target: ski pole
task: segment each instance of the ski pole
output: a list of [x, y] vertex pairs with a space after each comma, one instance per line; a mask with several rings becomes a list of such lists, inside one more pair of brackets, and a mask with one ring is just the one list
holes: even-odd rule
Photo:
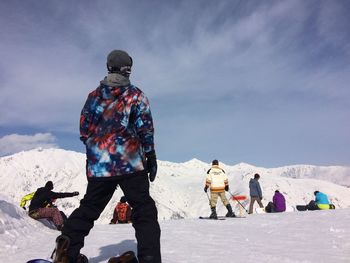
[[210, 199], [208, 193], [206, 191], [206, 193], [209, 203], [210, 206]]
[[243, 209], [248, 213], [248, 211], [246, 209], [239, 200], [235, 198], [233, 194], [229, 191], [230, 194], [233, 199], [238, 202]]

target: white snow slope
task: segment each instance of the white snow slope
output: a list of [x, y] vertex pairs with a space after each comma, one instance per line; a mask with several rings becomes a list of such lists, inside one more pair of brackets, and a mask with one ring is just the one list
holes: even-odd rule
[[[263, 190], [265, 205], [271, 198], [276, 188], [285, 194], [288, 205], [304, 204], [313, 198], [313, 191], [318, 190], [326, 193], [336, 206], [337, 210], [298, 212], [275, 214], [254, 214], [241, 219], [229, 219], [217, 221], [201, 220], [197, 219], [199, 215], [208, 215], [210, 211], [207, 197], [203, 190], [206, 172], [210, 165], [195, 159], [188, 162], [178, 164], [169, 162], [159, 161], [159, 170], [156, 181], [151, 185], [151, 193], [157, 204], [162, 232], [162, 248], [163, 262], [350, 262], [350, 212], [350, 188], [339, 184], [349, 186], [350, 167], [321, 167], [305, 165], [290, 166], [271, 169], [251, 166], [243, 163], [232, 166], [221, 164], [228, 174], [231, 192], [248, 195], [248, 181], [256, 172], [261, 175], [260, 183]], [[22, 196], [44, 185], [46, 181], [53, 180], [56, 191], [78, 191], [82, 193], [77, 197], [57, 200], [57, 206], [68, 214], [77, 206], [85, 191], [86, 184], [85, 171], [85, 154], [57, 149], [38, 150], [38, 149], [0, 158], [0, 262], [22, 263], [31, 258], [48, 258], [51, 252], [58, 232], [47, 228], [40, 223], [30, 218], [18, 205]], [[119, 254], [126, 250], [137, 250], [132, 225], [107, 225], [112, 216], [114, 206], [122, 194], [118, 189], [87, 239], [83, 251], [92, 263], [107, 261], [108, 257]], [[219, 202], [218, 213], [223, 214], [227, 211]], [[238, 207], [232, 202], [238, 214]], [[168, 220], [183, 218], [179, 220]]]
[[[272, 214], [254, 214], [244, 218], [235, 218], [217, 221], [196, 219], [168, 220], [160, 221], [162, 232], [161, 242], [162, 246], [162, 258], [164, 263], [177, 263], [181, 262], [196, 263], [226, 262], [231, 263], [267, 262], [271, 263], [314, 262], [350, 262], [350, 208], [324, 211], [314, 211]], [[54, 246], [54, 241], [59, 232], [45, 227], [39, 222], [28, 217], [24, 211], [13, 204], [4, 196], [0, 195], [0, 262], [23, 263], [30, 259], [37, 258], [49, 259]], [[84, 247], [81, 252], [87, 255], [90, 263], [107, 262], [108, 258], [114, 255], [118, 255], [127, 250], [136, 250], [136, 242], [134, 236], [134, 231], [131, 225], [104, 225], [100, 224], [95, 226], [86, 239]]]

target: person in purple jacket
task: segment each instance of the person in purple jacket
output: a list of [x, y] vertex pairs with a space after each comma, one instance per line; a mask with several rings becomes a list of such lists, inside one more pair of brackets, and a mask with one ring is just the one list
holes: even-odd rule
[[277, 190], [276, 190], [274, 195], [273, 198], [273, 202], [269, 202], [265, 209], [265, 211], [269, 213], [280, 212], [284, 212], [286, 209], [286, 204], [284, 196]]

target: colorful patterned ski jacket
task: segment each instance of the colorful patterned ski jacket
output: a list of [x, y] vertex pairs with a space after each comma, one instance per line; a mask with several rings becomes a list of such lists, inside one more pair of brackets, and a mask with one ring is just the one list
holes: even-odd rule
[[80, 124], [80, 131], [81, 139], [86, 146], [87, 160], [87, 174], [88, 180], [100, 180], [120, 178], [122, 176], [140, 173], [144, 171], [145, 167], [145, 154], [154, 150], [154, 131], [152, 118], [149, 103], [147, 98], [141, 90], [132, 85], [120, 87], [111, 87], [102, 83], [95, 91], [90, 93], [84, 106], [81, 113]]

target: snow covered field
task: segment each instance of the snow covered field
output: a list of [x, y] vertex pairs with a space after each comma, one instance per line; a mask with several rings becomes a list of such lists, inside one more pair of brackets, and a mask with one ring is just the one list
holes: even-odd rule
[[[207, 196], [203, 191], [206, 171], [211, 165], [194, 159], [184, 163], [158, 162], [159, 169], [156, 181], [151, 184], [151, 193], [157, 204], [162, 232], [162, 254], [164, 263], [179, 262], [279, 262], [328, 262], [350, 262], [350, 168], [341, 166], [321, 167], [306, 165], [298, 165], [275, 168], [257, 167], [243, 163], [232, 165], [221, 164], [228, 175], [231, 192], [248, 196], [248, 181], [256, 172], [261, 175], [260, 183], [262, 187], [265, 205], [271, 200], [274, 190], [278, 189], [285, 195], [288, 207], [300, 204], [305, 204], [314, 198], [313, 193], [317, 189], [326, 193], [337, 209], [329, 211], [292, 212], [277, 214], [254, 214], [242, 219], [229, 219], [217, 221], [207, 220], [199, 220], [197, 216], [208, 216], [210, 212]], [[0, 247], [0, 262], [22, 263], [31, 258], [49, 258], [54, 246], [54, 241], [59, 233], [28, 217], [26, 212], [18, 206], [22, 196], [44, 185], [46, 181], [53, 180], [56, 191], [80, 191], [80, 196], [57, 200], [56, 205], [69, 215], [79, 204], [86, 187], [85, 168], [85, 154], [57, 149], [37, 149], [0, 158]], [[111, 256], [130, 250], [136, 251], [136, 243], [132, 225], [109, 225], [114, 207], [123, 192], [118, 189], [88, 237], [82, 252], [87, 255], [91, 263], [104, 262]], [[224, 215], [227, 211], [219, 201], [217, 208], [219, 215]], [[237, 214], [240, 207], [231, 200]]]
[[[161, 221], [162, 237], [161, 239], [163, 262], [168, 263], [186, 262], [190, 263], [231, 262], [255, 262], [285, 262], [289, 263], [296, 262], [350, 262], [350, 209], [335, 209], [337, 210], [320, 211], [296, 212], [276, 214], [256, 214], [240, 219], [235, 218], [217, 221], [211, 220], [190, 219], [168, 220]], [[39, 222], [29, 218], [22, 210], [8, 201], [6, 197], [0, 196], [0, 262], [22, 263], [31, 258], [49, 258], [54, 246], [54, 241], [59, 232], [45, 227]], [[134, 231], [131, 225], [100, 225], [95, 226], [86, 240], [82, 253], [87, 255], [90, 263], [106, 262], [110, 256], [119, 254], [127, 250], [136, 250], [136, 242], [134, 236]]]

